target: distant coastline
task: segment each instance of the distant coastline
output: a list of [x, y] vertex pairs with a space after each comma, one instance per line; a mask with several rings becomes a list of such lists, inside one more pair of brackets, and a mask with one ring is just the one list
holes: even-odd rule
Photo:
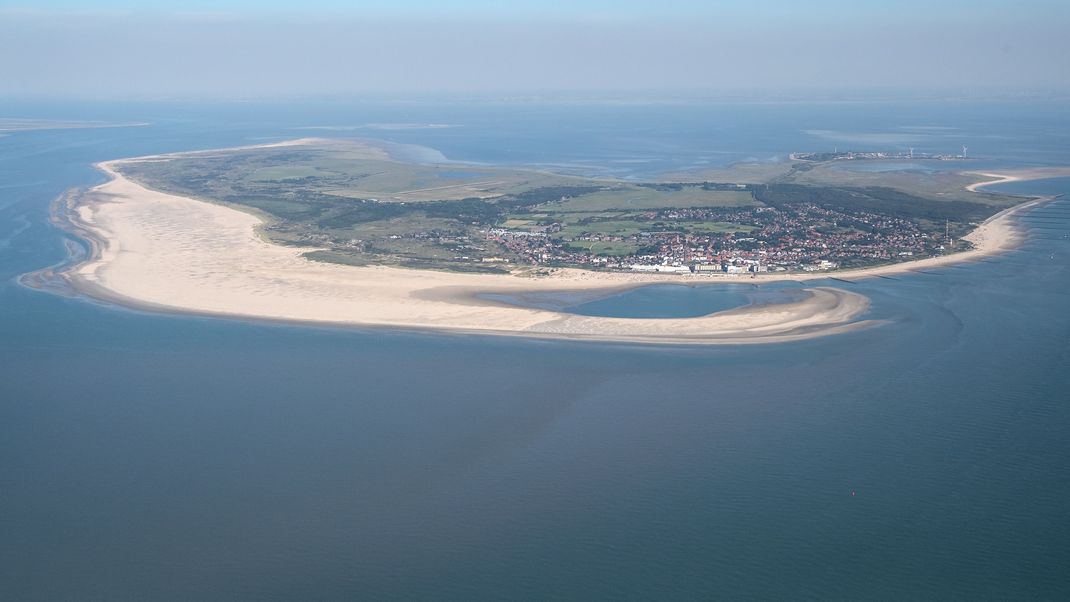
[[151, 125], [147, 122], [118, 122], [96, 121], [70, 121], [35, 119], [0, 118], [0, 136], [10, 133], [41, 130], [85, 129], [122, 128], [131, 127], [143, 127]]
[[[806, 299], [784, 304], [743, 307], [696, 318], [642, 319], [591, 317], [515, 306], [479, 299], [477, 295], [561, 291], [615, 292], [653, 283], [701, 284], [723, 282], [757, 283], [790, 280], [803, 282], [833, 278], [843, 280], [885, 276], [975, 260], [1013, 248], [1020, 240], [1014, 217], [1046, 199], [1037, 198], [992, 216], [967, 236], [973, 250], [932, 258], [863, 269], [801, 274], [717, 275], [644, 274], [560, 269], [543, 278], [528, 278], [511, 275], [463, 274], [384, 267], [359, 267], [313, 262], [300, 255], [315, 249], [277, 246], [263, 241], [256, 233], [260, 218], [232, 208], [148, 189], [124, 177], [116, 167], [143, 157], [100, 163], [110, 181], [84, 192], [69, 195], [56, 206], [56, 222], [89, 243], [91, 251], [77, 262], [47, 274], [89, 297], [147, 310], [303, 323], [569, 339], [657, 343], [711, 344], [771, 343], [823, 336], [874, 325], [863, 318], [870, 302], [860, 295], [832, 287], [808, 287]], [[1024, 170], [982, 176], [998, 179], [971, 184], [970, 191], [996, 183], [1056, 176], [1051, 170]], [[273, 146], [308, 143], [304, 140], [279, 143]]]

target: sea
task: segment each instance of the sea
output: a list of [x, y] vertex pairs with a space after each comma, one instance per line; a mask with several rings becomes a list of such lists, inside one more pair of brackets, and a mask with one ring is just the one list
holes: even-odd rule
[[[730, 346], [655, 346], [301, 326], [151, 313], [25, 287], [20, 275], [64, 262], [76, 241], [49, 223], [49, 204], [67, 189], [103, 182], [93, 162], [130, 156], [261, 143], [308, 136], [357, 137], [387, 141], [416, 160], [532, 166], [559, 172], [636, 179], [741, 161], [779, 161], [792, 151], [878, 149], [953, 154], [968, 146], [971, 169], [1070, 164], [1070, 113], [1064, 100], [1019, 99], [656, 101], [510, 99], [262, 102], [145, 102], [1, 101], [0, 117], [138, 123], [146, 125], [8, 132], [0, 138], [0, 600], [905, 600], [1070, 600], [1070, 201], [1061, 197], [1022, 216], [1025, 239], [1017, 250], [971, 263], [853, 282], [823, 282], [869, 296], [874, 328], [799, 342]], [[798, 284], [720, 287], [658, 286], [604, 299], [555, 300], [570, 312], [671, 318], [780, 299]], [[1070, 193], [1070, 179], [1005, 184], [1000, 190], [1026, 195]]]

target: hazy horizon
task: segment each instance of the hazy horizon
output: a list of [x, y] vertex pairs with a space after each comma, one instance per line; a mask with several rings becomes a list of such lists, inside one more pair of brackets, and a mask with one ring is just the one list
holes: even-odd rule
[[1070, 90], [1070, 72], [1063, 68], [1070, 44], [1061, 31], [1070, 10], [1051, 1], [949, 3], [934, 9], [914, 0], [874, 7], [827, 0], [803, 8], [783, 1], [721, 3], [714, 7], [695, 2], [521, 2], [503, 8], [479, 1], [435, 3], [413, 0], [397, 3], [369, 2], [357, 9], [326, 0], [304, 3], [298, 11], [278, 2], [185, 2], [180, 10], [161, 3], [100, 2], [88, 10], [72, 2], [0, 2], [0, 97], [58, 96], [111, 99], [287, 97], [308, 96], [530, 93], [538, 92], [726, 95], [839, 90], [939, 89]]

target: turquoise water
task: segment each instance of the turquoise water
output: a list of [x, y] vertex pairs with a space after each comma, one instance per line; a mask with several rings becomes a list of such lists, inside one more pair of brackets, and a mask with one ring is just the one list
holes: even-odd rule
[[[892, 129], [897, 125], [953, 125], [965, 136], [1000, 136], [992, 161], [1057, 163], [1068, 159], [1065, 112], [1015, 105], [870, 107], [706, 108], [405, 108], [400, 116], [383, 107], [294, 107], [70, 106], [1, 106], [4, 116], [151, 120], [149, 128], [18, 133], [0, 141], [0, 598], [21, 600], [398, 599], [1065, 599], [1070, 597], [1070, 467], [1070, 201], [1059, 200], [1024, 217], [1029, 236], [1019, 250], [973, 264], [852, 284], [829, 282], [870, 296], [880, 327], [833, 337], [780, 345], [675, 348], [309, 328], [144, 313], [30, 290], [17, 284], [17, 275], [64, 259], [63, 236], [47, 223], [48, 202], [67, 187], [101, 181], [89, 165], [101, 159], [293, 137], [290, 128], [325, 123], [459, 123], [462, 127], [396, 133], [399, 142], [427, 145], [464, 161], [512, 161], [561, 162], [598, 172], [651, 169], [715, 159], [714, 151], [764, 157], [820, 142], [802, 129]], [[617, 302], [616, 312], [660, 305], [657, 288], [626, 299], [568, 299], [569, 306]], [[701, 302], [699, 289], [663, 288], [679, 304], [733, 304], [754, 293], [734, 291]], [[1015, 184], [1022, 193], [1069, 191], [1070, 181]], [[998, 133], [981, 127], [985, 116], [1001, 124]]]
[[591, 316], [642, 318], [678, 318], [695, 317], [752, 305], [763, 305], [790, 302], [801, 298], [797, 285], [790, 283], [770, 283], [759, 286], [734, 284], [688, 286], [670, 285], [654, 285], [640, 288], [607, 298], [581, 304], [567, 308], [569, 312]]
[[746, 306], [785, 303], [798, 300], [805, 296], [800, 284], [789, 282], [770, 282], [760, 284], [699, 284], [695, 285], [657, 284], [644, 286], [608, 295], [585, 292], [542, 292], [519, 295], [485, 294], [482, 298], [508, 304], [545, 309], [589, 316], [635, 318], [678, 318], [697, 317]]

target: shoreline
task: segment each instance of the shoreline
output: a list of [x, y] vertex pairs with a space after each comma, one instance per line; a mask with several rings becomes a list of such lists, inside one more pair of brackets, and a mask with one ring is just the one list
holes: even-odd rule
[[[585, 291], [604, 297], [649, 284], [756, 283], [876, 277], [972, 260], [1013, 248], [1020, 238], [1012, 216], [1047, 199], [1036, 198], [993, 215], [967, 237], [977, 248], [962, 253], [863, 269], [801, 274], [717, 275], [640, 274], [587, 271], [568, 267], [541, 278], [409, 270], [401, 268], [347, 266], [310, 261], [300, 255], [315, 249], [277, 246], [258, 237], [259, 217], [230, 207], [147, 189], [123, 176], [115, 167], [126, 162], [174, 156], [157, 155], [97, 163], [112, 179], [86, 191], [64, 195], [55, 205], [55, 222], [90, 245], [86, 256], [35, 274], [38, 282], [58, 280], [90, 298], [147, 311], [226, 317], [318, 326], [341, 326], [632, 343], [709, 344], [774, 343], [825, 336], [872, 326], [879, 322], [860, 319], [870, 306], [867, 297], [829, 286], [805, 288], [805, 299], [783, 304], [747, 306], [693, 318], [654, 319], [590, 317], [481, 299], [478, 295]], [[308, 139], [259, 146], [304, 145]], [[1013, 181], [1004, 179], [975, 186]]]
[[966, 190], [977, 193], [981, 188], [1008, 183], [1065, 177], [1070, 177], [1070, 167], [1040, 167], [1038, 168], [1030, 168], [1003, 170], [1004, 173], [986, 172], [963, 172], [969, 174], [977, 175], [993, 179], [974, 183], [966, 186]]

